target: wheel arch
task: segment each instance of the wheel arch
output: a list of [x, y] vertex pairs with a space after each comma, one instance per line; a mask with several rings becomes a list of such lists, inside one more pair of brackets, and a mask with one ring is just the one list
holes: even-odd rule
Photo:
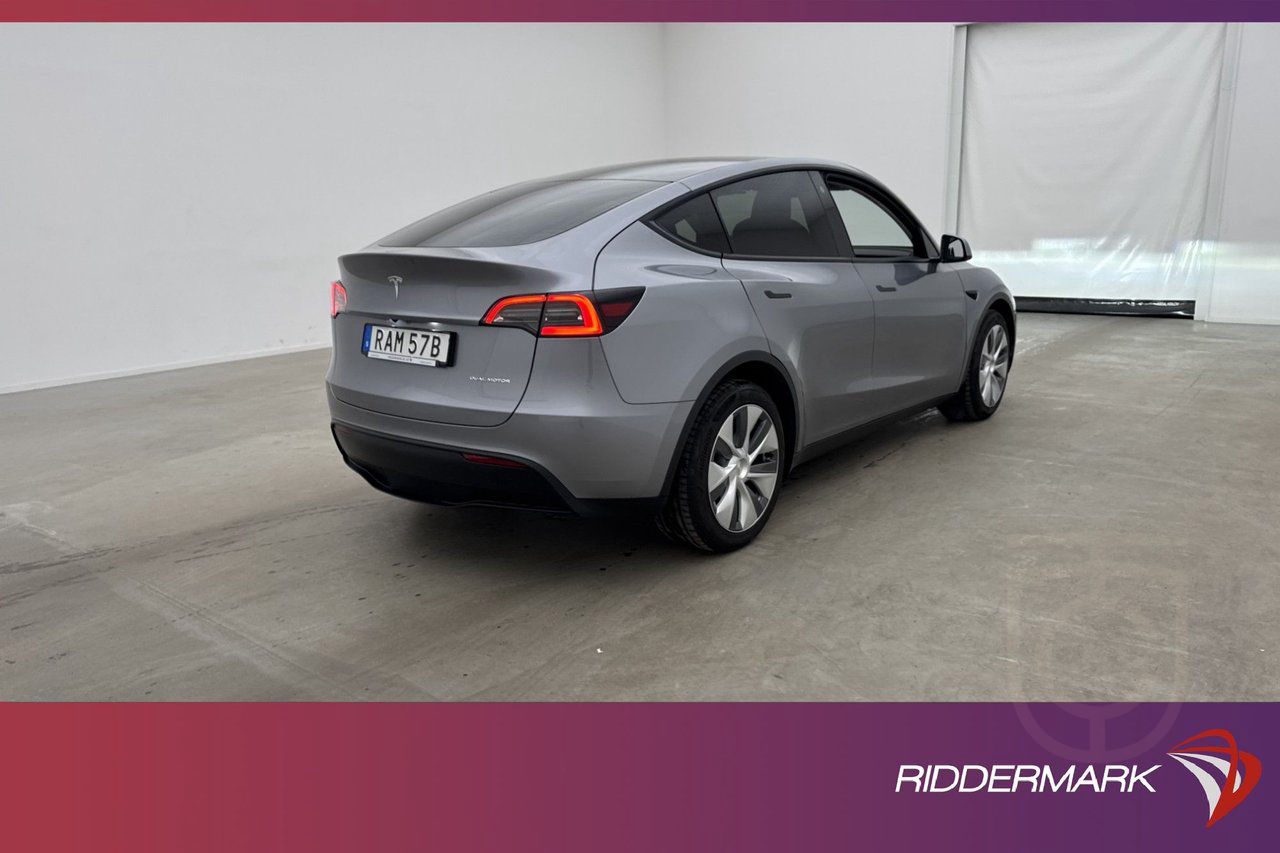
[[997, 294], [987, 304], [984, 314], [988, 310], [994, 310], [1001, 314], [1006, 321], [1010, 339], [1010, 358], [1009, 363], [1012, 367], [1016, 346], [1016, 313], [1010, 300], [1003, 294]]
[[698, 414], [715, 388], [728, 379], [741, 379], [755, 383], [765, 389], [775, 401], [783, 421], [783, 435], [787, 462], [785, 468], [789, 471], [796, 457], [802, 416], [795, 384], [782, 362], [770, 353], [756, 350], [744, 352], [731, 359], [715, 372], [699, 393], [682, 426], [679, 439], [668, 465], [662, 492], [664, 498], [670, 494], [680, 457]]

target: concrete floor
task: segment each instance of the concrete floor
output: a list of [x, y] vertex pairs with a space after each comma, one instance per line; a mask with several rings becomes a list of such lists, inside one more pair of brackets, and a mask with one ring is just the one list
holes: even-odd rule
[[889, 428], [807, 466], [786, 487], [768, 530], [746, 551], [711, 559], [668, 544], [643, 523], [600, 523], [480, 509], [452, 510], [411, 504], [376, 493], [342, 465], [329, 437], [321, 385], [327, 352], [308, 353], [0, 396], [0, 699], [876, 699], [909, 700], [1280, 699], [1280, 329], [1165, 320], [1022, 315], [1018, 357], [1005, 407], [988, 423], [956, 426], [931, 413]]

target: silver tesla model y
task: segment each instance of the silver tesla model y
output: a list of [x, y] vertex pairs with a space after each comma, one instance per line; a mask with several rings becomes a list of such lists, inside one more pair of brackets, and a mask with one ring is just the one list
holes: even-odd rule
[[985, 420], [999, 407], [1012, 362], [1015, 337], [1014, 299], [994, 272], [972, 265], [965, 240], [945, 235], [939, 245], [892, 191], [866, 174], [837, 163], [796, 159], [693, 159], [639, 163], [570, 174], [500, 189], [435, 213], [339, 261], [342, 278], [332, 284], [333, 353], [327, 384], [333, 434], [346, 462], [374, 486], [395, 495], [439, 504], [486, 504], [585, 514], [621, 511], [652, 513], [665, 532], [699, 549], [727, 552], [758, 536], [775, 508], [786, 472], [869, 426], [935, 405], [951, 420]]

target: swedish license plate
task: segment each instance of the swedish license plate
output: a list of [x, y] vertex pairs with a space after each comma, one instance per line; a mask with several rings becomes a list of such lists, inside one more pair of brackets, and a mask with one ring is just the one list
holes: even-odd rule
[[452, 352], [454, 334], [450, 332], [438, 332], [367, 324], [364, 328], [362, 351], [371, 358], [437, 367], [449, 366]]

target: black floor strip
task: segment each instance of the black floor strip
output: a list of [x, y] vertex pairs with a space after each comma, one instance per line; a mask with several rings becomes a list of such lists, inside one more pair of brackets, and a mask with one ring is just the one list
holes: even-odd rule
[[1168, 317], [1193, 319], [1195, 310], [1195, 300], [1116, 300], [1025, 296], [1017, 295], [1016, 299], [1018, 312], [1066, 313]]

